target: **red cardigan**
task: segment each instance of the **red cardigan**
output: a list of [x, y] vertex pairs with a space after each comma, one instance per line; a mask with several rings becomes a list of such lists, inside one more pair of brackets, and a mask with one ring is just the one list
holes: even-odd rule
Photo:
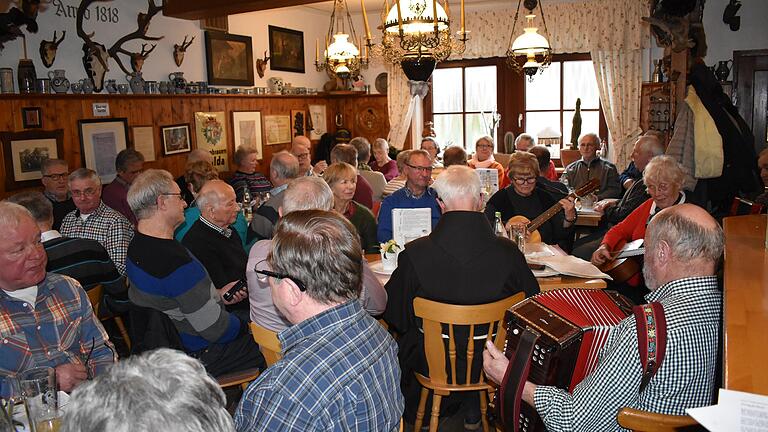
[[[605, 235], [602, 241], [608, 248], [609, 251], [613, 251], [627, 243], [635, 240], [644, 238], [647, 226], [647, 222], [654, 199], [649, 198], [638, 207], [621, 222], [610, 229]], [[629, 279], [628, 283], [632, 286], [638, 286], [642, 281], [640, 273]]]

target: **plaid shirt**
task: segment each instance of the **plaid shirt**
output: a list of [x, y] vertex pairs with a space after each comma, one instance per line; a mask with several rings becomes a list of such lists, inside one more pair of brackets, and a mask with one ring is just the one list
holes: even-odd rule
[[236, 430], [242, 431], [398, 431], [404, 403], [400, 388], [400, 371], [397, 359], [397, 346], [388, 333], [362, 309], [358, 300], [353, 300], [323, 312], [283, 331], [279, 335], [284, 357], [267, 370], [246, 389], [235, 415]]
[[622, 431], [616, 420], [617, 413], [624, 406], [663, 414], [684, 415], [687, 408], [711, 405], [713, 396], [722, 296], [718, 289], [716, 276], [679, 279], [666, 284], [645, 296], [648, 302], [658, 301], [663, 305], [667, 326], [666, 355], [661, 367], [642, 393], [638, 393], [642, 371], [639, 355], [635, 320], [632, 314], [611, 331], [599, 357], [596, 369], [574, 388], [573, 394], [558, 388], [538, 385], [534, 397], [536, 408], [548, 431]]
[[106, 250], [121, 275], [126, 275], [126, 260], [127, 250], [134, 234], [133, 226], [123, 215], [107, 206], [102, 201], [99, 206], [84, 222], [78, 209], [69, 213], [63, 220], [60, 231], [63, 236], [91, 239], [98, 241]]
[[67, 363], [81, 364], [94, 346], [88, 365], [92, 376], [99, 374], [117, 360], [114, 350], [102, 325], [95, 316], [86, 294], [78, 282], [71, 278], [53, 273], [47, 273], [45, 279], [39, 284], [35, 307], [0, 290], [0, 375], [14, 376], [19, 372], [38, 366], [56, 366]]

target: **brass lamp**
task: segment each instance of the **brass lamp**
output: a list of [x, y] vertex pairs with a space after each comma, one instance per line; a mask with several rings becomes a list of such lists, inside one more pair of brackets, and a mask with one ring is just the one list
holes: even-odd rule
[[326, 38], [322, 62], [320, 56], [319, 42], [316, 41], [315, 65], [317, 71], [327, 70], [332, 74], [342, 79], [357, 77], [362, 69], [366, 69], [369, 63], [368, 48], [363, 46], [362, 37], [358, 39], [345, 0], [335, 0], [329, 28]]
[[[526, 25], [523, 33], [514, 39], [516, 25], [519, 17], [520, 7], [522, 0], [518, 0], [518, 5], [514, 20], [509, 46], [506, 55], [506, 63], [519, 73], [524, 74], [531, 82], [537, 72], [541, 72], [551, 64], [552, 50], [546, 35], [548, 35], [544, 13], [539, 0], [525, 0], [524, 5], [528, 12], [526, 16]], [[534, 25], [533, 20], [536, 16], [533, 12], [538, 5], [543, 24], [543, 35], [538, 33], [538, 28]]]

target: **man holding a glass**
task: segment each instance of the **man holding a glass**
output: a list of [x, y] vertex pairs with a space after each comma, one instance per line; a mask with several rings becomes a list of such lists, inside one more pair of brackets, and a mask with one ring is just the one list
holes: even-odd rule
[[28, 369], [45, 366], [54, 368], [59, 389], [68, 392], [81, 382], [100, 373], [109, 365], [116, 361], [116, 355], [104, 329], [95, 315], [85, 292], [77, 281], [65, 276], [45, 272], [47, 257], [41, 242], [40, 231], [28, 210], [20, 205], [7, 202], [0, 202], [0, 232], [4, 233], [4, 241], [0, 243], [0, 375], [13, 377]]

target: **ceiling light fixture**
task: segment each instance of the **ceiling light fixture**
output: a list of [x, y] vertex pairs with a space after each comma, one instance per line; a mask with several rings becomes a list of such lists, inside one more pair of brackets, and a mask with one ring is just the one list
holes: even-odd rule
[[[531, 83], [536, 73], [541, 72], [551, 64], [552, 50], [547, 37], [548, 35], [544, 13], [541, 4], [538, 0], [519, 0], [509, 41], [506, 60], [507, 64], [520, 74], [524, 74]], [[519, 15], [521, 2], [528, 11], [523, 34], [512, 40], [515, 35], [515, 30]], [[543, 35], [538, 33], [538, 28], [534, 26], [533, 20], [536, 15], [532, 12], [538, 5], [543, 25]]]
[[361, 70], [366, 69], [369, 63], [368, 46], [364, 46], [362, 36], [358, 39], [347, 7], [346, 0], [335, 0], [328, 32], [326, 37], [322, 63], [320, 59], [320, 50], [319, 43], [316, 39], [315, 67], [317, 71], [327, 70], [331, 74], [343, 79], [356, 79], [359, 75]]

